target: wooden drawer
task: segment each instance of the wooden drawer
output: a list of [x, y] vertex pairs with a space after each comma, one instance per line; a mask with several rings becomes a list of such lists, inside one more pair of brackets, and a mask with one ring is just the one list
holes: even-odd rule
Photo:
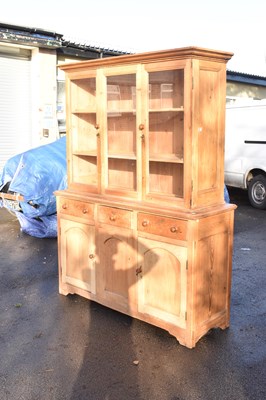
[[122, 209], [104, 206], [99, 206], [98, 213], [98, 218], [99, 222], [113, 225], [127, 228], [131, 228], [131, 217], [132, 213], [130, 211]]
[[58, 201], [58, 210], [57, 208], [58, 213], [70, 215], [78, 217], [87, 218], [93, 218], [94, 214], [94, 206], [93, 204], [81, 201], [64, 198], [59, 198]]
[[149, 214], [139, 213], [138, 216], [138, 231], [145, 232], [152, 234], [158, 235], [180, 240], [187, 240], [187, 221], [180, 220], [166, 217]]

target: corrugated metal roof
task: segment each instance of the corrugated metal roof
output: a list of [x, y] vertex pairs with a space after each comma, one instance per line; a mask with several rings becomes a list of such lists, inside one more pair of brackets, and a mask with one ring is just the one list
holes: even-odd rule
[[24, 44], [47, 48], [56, 48], [61, 46], [61, 40], [63, 35], [45, 30], [37, 28], [33, 28], [15, 25], [12, 25], [4, 23], [0, 23], [0, 41], [10, 43]]
[[109, 49], [101, 47], [96, 46], [92, 46], [85, 44], [76, 43], [70, 40], [64, 40], [63, 38], [62, 42], [62, 46], [57, 50], [58, 53], [72, 55], [82, 57], [87, 59], [90, 58], [101, 58], [105, 57], [121, 55], [126, 54], [131, 54], [128, 52], [113, 49]]
[[242, 83], [246, 83], [255, 85], [264, 86], [266, 87], [266, 76], [262, 76], [250, 74], [239, 72], [228, 70], [227, 71], [227, 81], [237, 82]]
[[66, 40], [63, 36], [65, 35], [51, 31], [37, 28], [14, 25], [0, 22], [0, 40], [9, 43], [14, 43], [34, 45], [40, 47], [56, 48], [58, 53], [87, 58], [97, 58], [113, 56], [126, 54], [130, 54], [129, 52], [121, 51], [107, 48], [92, 46], [85, 44], [76, 43], [71, 40]]
[[3, 30], [8, 31], [12, 30], [14, 31], [23, 32], [27, 32], [33, 34], [40, 34], [44, 36], [53, 37], [57, 39], [61, 38], [64, 35], [54, 32], [55, 31], [50, 31], [39, 28], [31, 27], [27, 27], [18, 25], [14, 25], [0, 22], [0, 30], [3, 31]]

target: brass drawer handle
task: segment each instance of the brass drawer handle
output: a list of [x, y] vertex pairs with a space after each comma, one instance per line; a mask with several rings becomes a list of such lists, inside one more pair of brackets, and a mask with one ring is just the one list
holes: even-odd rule
[[62, 207], [65, 211], [68, 207], [67, 204], [64, 203], [62, 206]]
[[117, 218], [116, 215], [112, 214], [112, 216], [111, 214], [109, 218], [110, 220], [111, 221], [116, 221]]
[[149, 225], [149, 221], [147, 220], [143, 220], [142, 225], [143, 227], [147, 227]]
[[85, 208], [84, 210], [83, 208], [83, 214], [89, 213], [87, 212], [89, 211]]
[[95, 255], [93, 254], [89, 254], [89, 258], [92, 259], [94, 259]]
[[179, 227], [174, 226], [170, 228], [171, 233], [178, 233], [176, 232], [180, 233], [183, 231], [179, 228], [181, 227]]

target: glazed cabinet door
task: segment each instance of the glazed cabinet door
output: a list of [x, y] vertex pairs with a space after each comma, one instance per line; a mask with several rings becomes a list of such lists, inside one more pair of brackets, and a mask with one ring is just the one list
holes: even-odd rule
[[115, 69], [106, 71], [102, 78], [103, 92], [106, 92], [105, 111], [105, 115], [103, 119], [103, 129], [106, 134], [104, 138], [104, 159], [105, 173], [103, 177], [103, 185], [105, 193], [113, 194], [123, 196], [137, 197], [137, 194], [140, 189], [138, 176], [140, 172], [139, 167], [141, 164], [140, 154], [141, 138], [137, 136], [138, 131], [137, 129], [138, 119], [139, 95], [137, 92], [137, 80], [136, 67], [132, 67], [122, 74], [120, 70]]
[[99, 142], [100, 136], [98, 120], [98, 103], [96, 99], [96, 74], [84, 76], [76, 74], [69, 77], [66, 82], [67, 95], [69, 100], [68, 105], [69, 109], [67, 121], [68, 155], [70, 156], [68, 168], [68, 173], [69, 187], [75, 189], [84, 191], [88, 190], [91, 192], [99, 192], [99, 186], [100, 150]]
[[101, 303], [108, 305], [117, 310], [129, 314], [135, 307], [136, 274], [135, 276], [137, 256], [131, 230], [127, 229], [102, 225], [97, 233], [97, 252], [98, 256], [97, 273], [97, 297]]
[[95, 229], [94, 225], [85, 222], [78, 222], [68, 219], [60, 218], [60, 229], [61, 233], [60, 238], [61, 277], [63, 287], [64, 284], [68, 284], [95, 294]]
[[139, 261], [137, 270], [138, 282], [138, 311], [160, 319], [165, 322], [173, 324], [180, 327], [185, 328], [186, 322], [187, 292], [187, 248], [151, 239], [140, 237], [138, 243]]
[[185, 72], [188, 68], [186, 62], [162, 63], [139, 65], [122, 69], [113, 69], [103, 70], [101, 78], [102, 89], [105, 94], [105, 116], [102, 120], [101, 127], [106, 134], [104, 138], [104, 168], [106, 172], [103, 176], [103, 185], [106, 193], [144, 200], [169, 203], [174, 200], [180, 203], [184, 203], [184, 132], [186, 128], [185, 115]]
[[187, 115], [185, 108], [185, 63], [159, 63], [155, 66], [151, 65], [146, 65], [145, 70], [144, 79], [148, 88], [147, 93], [145, 124], [145, 144], [144, 154], [145, 152], [144, 198], [148, 200], [157, 201], [182, 203], [184, 196], [184, 145], [185, 115]]

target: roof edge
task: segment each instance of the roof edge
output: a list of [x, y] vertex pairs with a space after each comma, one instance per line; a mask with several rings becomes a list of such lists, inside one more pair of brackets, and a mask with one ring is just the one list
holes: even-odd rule
[[227, 77], [227, 81], [237, 82], [242, 83], [247, 83], [255, 85], [266, 86], [266, 76], [255, 75], [251, 74], [227, 70], [227, 74], [226, 72]]

